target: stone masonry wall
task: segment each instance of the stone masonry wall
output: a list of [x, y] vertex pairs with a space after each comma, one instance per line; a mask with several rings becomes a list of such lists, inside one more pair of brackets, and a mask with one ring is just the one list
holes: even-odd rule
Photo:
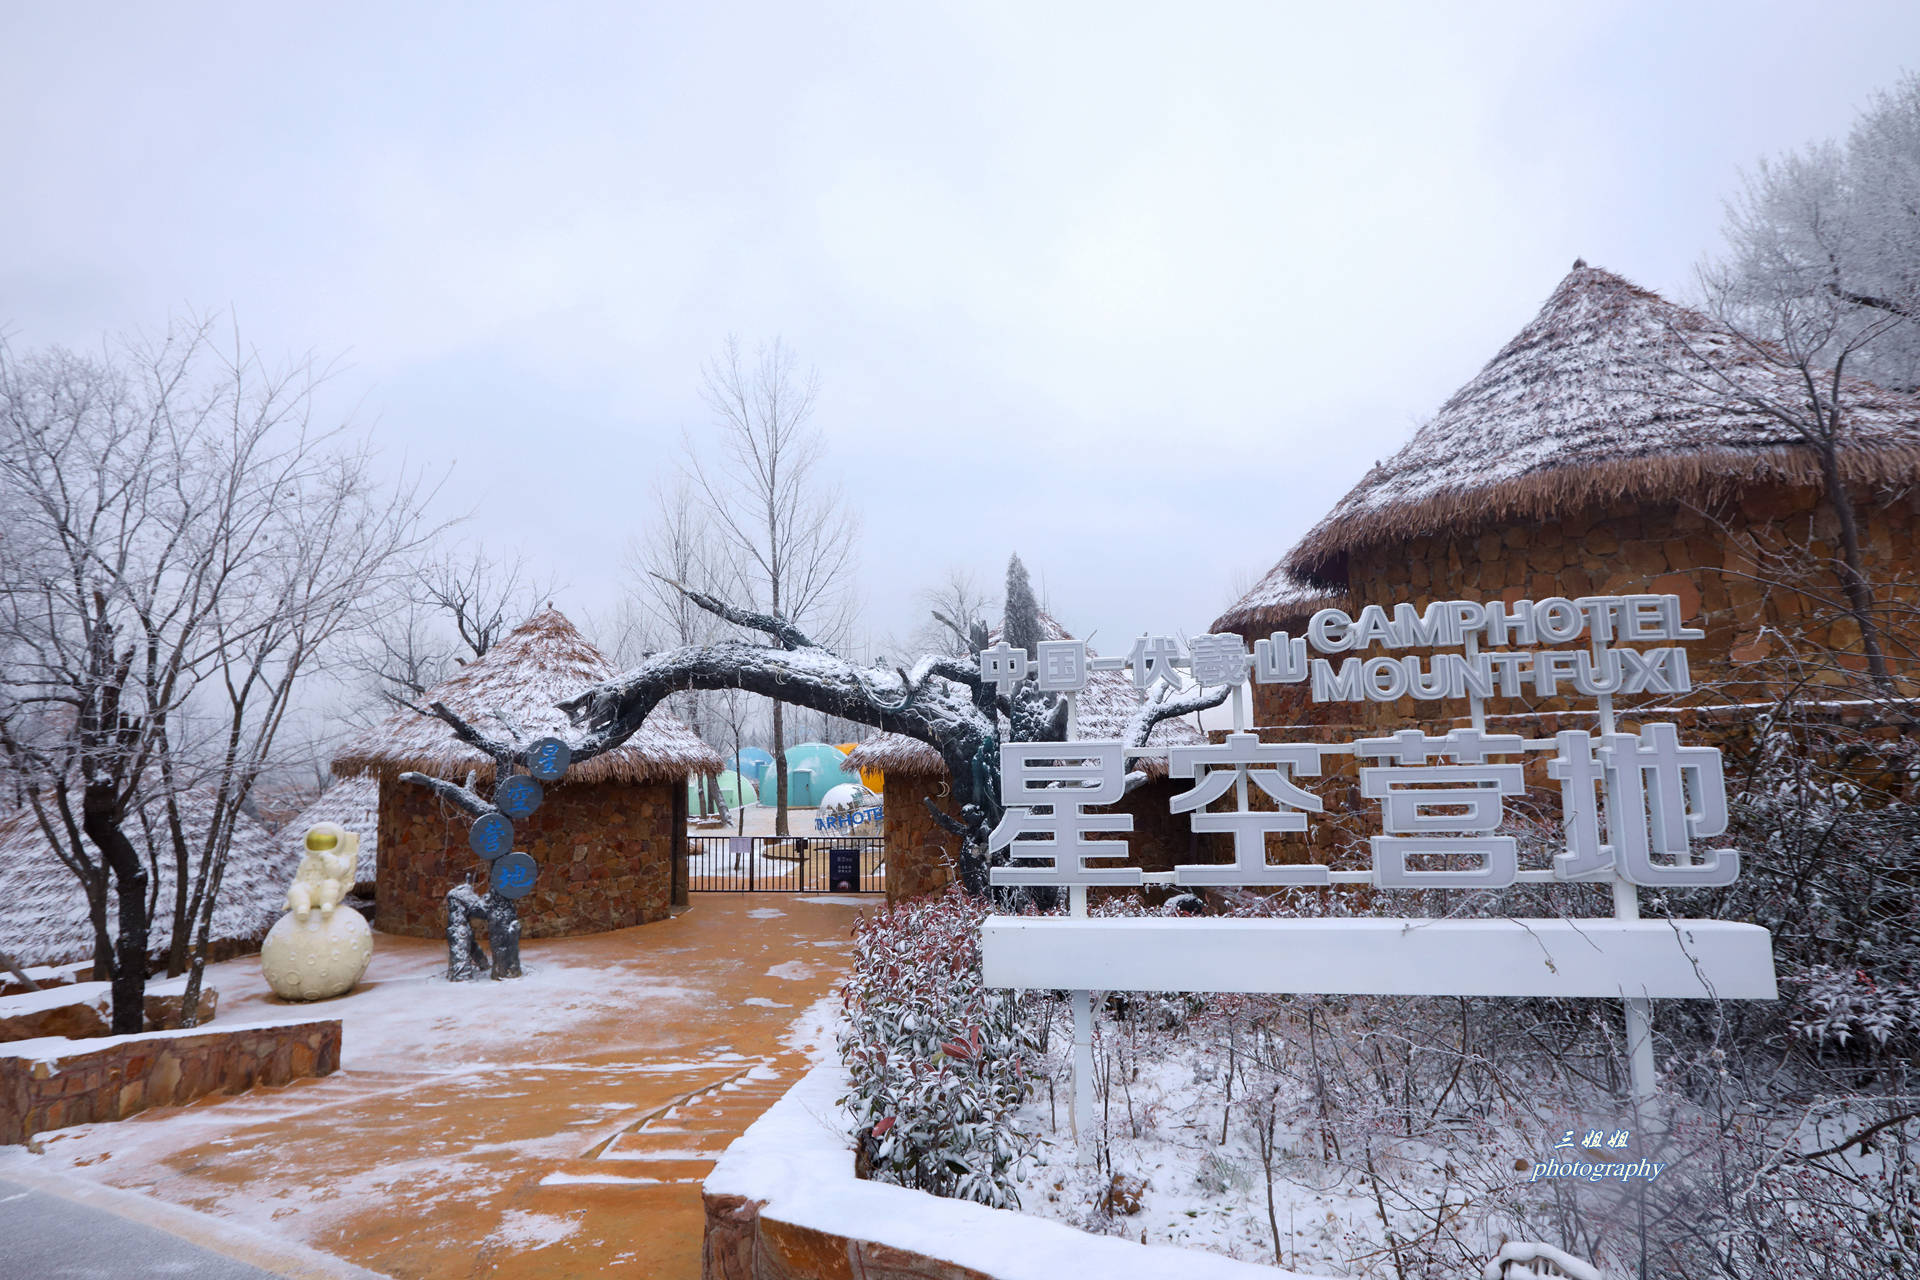
[[0, 1054], [0, 1144], [23, 1144], [36, 1133], [79, 1124], [118, 1120], [154, 1106], [181, 1105], [213, 1093], [237, 1093], [258, 1085], [282, 1085], [300, 1078], [330, 1074], [339, 1068], [342, 1023], [337, 1019], [303, 1023], [115, 1038], [105, 1045], [89, 1048], [86, 1041], [75, 1041], [72, 1052]]
[[[887, 849], [887, 893], [889, 903], [944, 889], [953, 879], [960, 840], [937, 825], [927, 812], [923, 799], [939, 795], [944, 779], [889, 775], [885, 782]], [[1127, 840], [1127, 863], [1147, 871], [1171, 871], [1177, 863], [1231, 862], [1231, 843], [1224, 837], [1193, 832], [1187, 815], [1170, 812], [1169, 800], [1189, 784], [1159, 778], [1144, 784], [1111, 808], [1134, 816], [1133, 832], [1093, 838]]]
[[[1540, 525], [1513, 524], [1461, 537], [1436, 536], [1354, 556], [1348, 581], [1354, 606], [1461, 598], [1477, 600], [1644, 593], [1677, 594], [1687, 624], [1707, 632], [1703, 639], [1685, 642], [1695, 691], [1691, 696], [1649, 695], [1616, 699], [1623, 729], [1637, 728], [1636, 708], [1665, 707], [1657, 718], [1679, 723], [1687, 740], [1739, 750], [1750, 731], [1751, 718], [1721, 704], [1766, 700], [1784, 677], [1789, 642], [1830, 669], [1806, 671], [1809, 696], [1858, 697], [1856, 689], [1834, 687], [1865, 667], [1858, 627], [1813, 596], [1840, 597], [1829, 567], [1820, 566], [1795, 590], [1776, 553], [1796, 547], [1832, 563], [1838, 526], [1811, 490], [1759, 487], [1707, 512], [1647, 504]], [[1305, 685], [1255, 685], [1254, 720], [1263, 740], [1337, 743], [1416, 726], [1437, 734], [1468, 723], [1464, 702], [1313, 703]], [[1273, 861], [1326, 861], [1326, 852], [1378, 830], [1379, 805], [1359, 797], [1352, 756], [1332, 756], [1308, 789], [1323, 797], [1327, 813], [1313, 817], [1307, 833], [1268, 838]], [[1881, 589], [1881, 601], [1913, 601], [1920, 492], [1878, 506], [1856, 494], [1867, 574]], [[1487, 703], [1489, 729], [1540, 739], [1563, 729], [1596, 727], [1591, 700], [1498, 698]], [[1911, 690], [1919, 675], [1920, 635], [1897, 631], [1886, 646], [1893, 673]], [[1528, 765], [1529, 801], [1542, 820], [1557, 821], [1557, 790], [1544, 775], [1543, 760], [1532, 759]]]
[[954, 867], [960, 845], [959, 839], [940, 827], [926, 810], [925, 799], [933, 798], [945, 808], [950, 802], [936, 799], [945, 790], [944, 778], [889, 774], [884, 778], [883, 795], [885, 816], [886, 890], [888, 904], [943, 890], [954, 878]]
[[[519, 903], [524, 937], [541, 938], [600, 932], [666, 919], [670, 912], [673, 856], [685, 837], [674, 829], [674, 790], [685, 783], [624, 784], [611, 782], [549, 786], [539, 809], [515, 825], [515, 847], [533, 857], [540, 869], [533, 891]], [[380, 783], [378, 864], [375, 927], [388, 934], [437, 938], [445, 934], [445, 893], [471, 873], [477, 885], [485, 884], [485, 865], [468, 847], [469, 817], [417, 787], [385, 779]]]
[[[1815, 697], [1826, 691], [1847, 695], [1848, 674], [1866, 670], [1859, 627], [1831, 604], [1841, 596], [1830, 565], [1837, 554], [1837, 522], [1812, 490], [1758, 486], [1706, 512], [1658, 504], [1631, 505], [1614, 514], [1576, 515], [1551, 523], [1498, 526], [1465, 536], [1437, 535], [1355, 555], [1349, 567], [1349, 595], [1358, 605], [1409, 602], [1419, 609], [1437, 598], [1504, 599], [1642, 593], [1677, 594], [1687, 623], [1706, 631], [1706, 638], [1685, 643], [1696, 692], [1689, 702], [1766, 701], [1782, 679], [1790, 646], [1815, 658], [1802, 673]], [[1865, 492], [1855, 495], [1866, 575], [1907, 624], [1886, 643], [1890, 666], [1911, 692], [1920, 679], [1920, 634], [1914, 630], [1915, 564], [1920, 562], [1919, 489], [1895, 501], [1875, 504]], [[1255, 721], [1260, 726], [1299, 724], [1381, 726], [1454, 719], [1465, 707], [1404, 698], [1395, 704], [1312, 703], [1303, 685], [1254, 685]], [[1590, 710], [1590, 704], [1562, 699], [1497, 699], [1488, 710], [1516, 713]], [[1619, 708], [1673, 703], [1665, 694], [1617, 699]], [[1798, 572], [1789, 572], [1782, 555], [1796, 558]]]

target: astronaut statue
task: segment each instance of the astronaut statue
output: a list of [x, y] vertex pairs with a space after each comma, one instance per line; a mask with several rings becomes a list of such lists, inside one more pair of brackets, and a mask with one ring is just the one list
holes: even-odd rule
[[320, 823], [307, 830], [304, 843], [305, 851], [286, 899], [288, 913], [275, 923], [262, 944], [261, 959], [264, 976], [276, 995], [288, 1000], [317, 1000], [346, 993], [358, 982], [370, 962], [372, 946], [370, 927], [357, 911], [339, 906], [354, 882], [358, 836], [332, 823]]

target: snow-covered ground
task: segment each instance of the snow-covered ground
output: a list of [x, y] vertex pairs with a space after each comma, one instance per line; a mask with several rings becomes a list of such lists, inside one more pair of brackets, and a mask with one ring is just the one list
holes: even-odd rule
[[[1070, 1082], [1064, 1074], [1037, 1092], [1021, 1111], [1020, 1124], [1041, 1139], [1019, 1191], [1023, 1210], [1102, 1234], [1119, 1234], [1138, 1241], [1204, 1249], [1249, 1261], [1276, 1264], [1274, 1224], [1278, 1227], [1279, 1265], [1320, 1274], [1345, 1274], [1347, 1258], [1375, 1250], [1379, 1224], [1372, 1197], [1304, 1153], [1304, 1136], [1279, 1130], [1273, 1185], [1273, 1223], [1268, 1218], [1266, 1172], [1236, 1109], [1231, 1107], [1222, 1141], [1223, 1095], [1220, 1066], [1208, 1051], [1190, 1041], [1170, 1045], [1169, 1057], [1138, 1062], [1138, 1076], [1095, 1093], [1095, 1133], [1104, 1136], [1108, 1156], [1101, 1160], [1092, 1141], [1077, 1149], [1069, 1128]], [[1116, 1177], [1139, 1184], [1137, 1213], [1111, 1213], [1100, 1208]]]

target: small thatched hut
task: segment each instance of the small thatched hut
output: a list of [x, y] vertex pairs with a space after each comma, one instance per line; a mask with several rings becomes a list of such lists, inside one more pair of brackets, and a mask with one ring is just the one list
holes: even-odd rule
[[[948, 772], [939, 751], [918, 740], [895, 734], [879, 734], [857, 745], [848, 757], [848, 768], [882, 772], [886, 839], [886, 888], [889, 902], [940, 890], [951, 881], [960, 841], [933, 820], [926, 807], [929, 800], [949, 813]], [[1169, 812], [1171, 797], [1191, 784], [1167, 778], [1165, 760], [1146, 757], [1137, 763], [1151, 780], [1128, 795], [1114, 809], [1134, 815], [1134, 830], [1126, 837], [1132, 864], [1150, 871], [1170, 871], [1176, 863], [1231, 861], [1228, 843], [1217, 837], [1192, 831], [1190, 815]], [[1078, 701], [1079, 736], [1090, 739], [1120, 737], [1141, 701], [1126, 671], [1093, 671]], [[1178, 718], [1158, 723], [1148, 741], [1156, 747], [1201, 744], [1206, 740], [1189, 719]], [[1040, 616], [1045, 639], [1072, 638], [1050, 616]]]
[[[1485, 600], [1642, 593], [1676, 594], [1705, 639], [1688, 645], [1698, 702], [1735, 702], [1768, 695], [1787, 649], [1822, 655], [1800, 677], [1833, 684], [1864, 665], [1859, 629], [1834, 606], [1838, 524], [1823, 495], [1818, 455], [1762, 405], [1804, 401], [1793, 371], [1694, 312], [1605, 271], [1577, 263], [1536, 317], [1391, 458], [1375, 466], [1215, 628], [1257, 635], [1310, 617], [1315, 590], [1343, 607], [1462, 598]], [[1841, 383], [1846, 422], [1838, 463], [1858, 514], [1866, 572], [1887, 600], [1904, 601], [1909, 621], [1920, 494], [1920, 400], [1849, 379]], [[1314, 723], [1328, 708], [1303, 718], [1297, 691], [1256, 685], [1258, 723]], [[1434, 716], [1437, 704], [1345, 705], [1336, 714], [1348, 722]], [[1894, 634], [1888, 658], [1903, 656], [1911, 679], [1915, 636]], [[1792, 561], [1811, 574], [1792, 581]], [[1512, 712], [1554, 710], [1520, 703]]]
[[[623, 747], [572, 767], [562, 781], [547, 786], [540, 809], [516, 824], [515, 844], [540, 864], [535, 888], [521, 904], [524, 934], [529, 937], [563, 936], [610, 930], [663, 919], [685, 886], [686, 779], [723, 768], [722, 758], [673, 717], [658, 709]], [[445, 928], [445, 892], [470, 875], [481, 876], [484, 866], [467, 845], [471, 819], [418, 786], [399, 783], [398, 774], [415, 770], [459, 781], [475, 770], [483, 787], [493, 783], [494, 762], [460, 741], [437, 719], [404, 710], [344, 746], [331, 765], [336, 775], [373, 774], [379, 783], [375, 926], [385, 933], [438, 937]], [[424, 695], [490, 732], [534, 738], [571, 731], [556, 703], [617, 672], [561, 613], [548, 608], [502, 638], [485, 654]]]
[[[32, 809], [22, 808], [0, 814], [0, 879], [7, 887], [0, 904], [0, 946], [23, 965], [61, 965], [95, 960], [95, 939], [83, 885], [56, 854]], [[232, 844], [212, 919], [210, 954], [216, 960], [253, 951], [284, 909], [284, 898], [299, 863], [300, 853], [286, 851], [262, 825], [241, 812], [235, 816]], [[149, 868], [154, 911], [149, 941], [149, 957], [158, 968], [171, 945], [175, 886], [175, 856], [162, 803], [156, 798], [137, 811], [123, 827]], [[197, 850], [212, 821], [212, 799], [203, 791], [186, 791], [180, 802], [183, 829]], [[116, 928], [117, 907], [109, 901], [108, 929]], [[97, 863], [102, 855], [87, 842], [88, 855]]]

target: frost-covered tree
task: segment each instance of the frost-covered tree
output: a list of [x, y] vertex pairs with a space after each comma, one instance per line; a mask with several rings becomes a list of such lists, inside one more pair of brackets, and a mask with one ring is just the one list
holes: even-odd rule
[[1909, 73], [1892, 90], [1875, 94], [1844, 141], [1826, 141], [1757, 165], [1727, 209], [1724, 253], [1706, 270], [1711, 294], [1746, 306], [1757, 334], [1792, 346], [1811, 344], [1829, 363], [1848, 356], [1854, 372], [1882, 386], [1909, 391], [1920, 387], [1920, 73]]
[[[1859, 629], [1869, 683], [1877, 697], [1894, 693], [1875, 588], [1866, 571], [1855, 497], [1844, 477], [1844, 459], [1862, 378], [1906, 390], [1920, 381], [1920, 75], [1910, 75], [1893, 92], [1878, 95], [1844, 143], [1823, 143], [1759, 166], [1727, 209], [1725, 252], [1700, 268], [1700, 282], [1711, 317], [1736, 340], [1731, 346], [1675, 329], [1660, 362], [1692, 389], [1682, 395], [1756, 412], [1782, 426], [1812, 455], [1820, 470], [1822, 498], [1837, 526], [1837, 552], [1830, 564], [1845, 610]], [[1744, 376], [1749, 368], [1773, 373], [1769, 378]]]
[[[0, 622], [0, 749], [27, 810], [86, 897], [95, 937], [95, 976], [111, 983], [114, 1033], [141, 1031], [154, 912], [172, 913], [172, 971], [192, 963], [184, 1014], [191, 1021], [236, 820], [265, 768], [301, 677], [323, 663], [359, 609], [423, 542], [417, 489], [379, 484], [370, 452], [311, 421], [320, 372], [306, 365], [271, 371], [243, 347], [216, 349], [210, 319], [178, 325], [157, 341], [111, 344], [95, 357], [54, 348], [17, 355], [0, 342]], [[174, 901], [157, 902], [153, 871], [130, 835], [148, 821], [147, 848], [173, 860]], [[184, 822], [182, 798], [191, 792], [205, 824]]]
[[1028, 572], [1017, 553], [1010, 557], [1007, 570], [1003, 618], [1003, 636], [1009, 645], [1034, 653], [1038, 642], [1045, 638], [1040, 622], [1040, 607], [1033, 592]]

